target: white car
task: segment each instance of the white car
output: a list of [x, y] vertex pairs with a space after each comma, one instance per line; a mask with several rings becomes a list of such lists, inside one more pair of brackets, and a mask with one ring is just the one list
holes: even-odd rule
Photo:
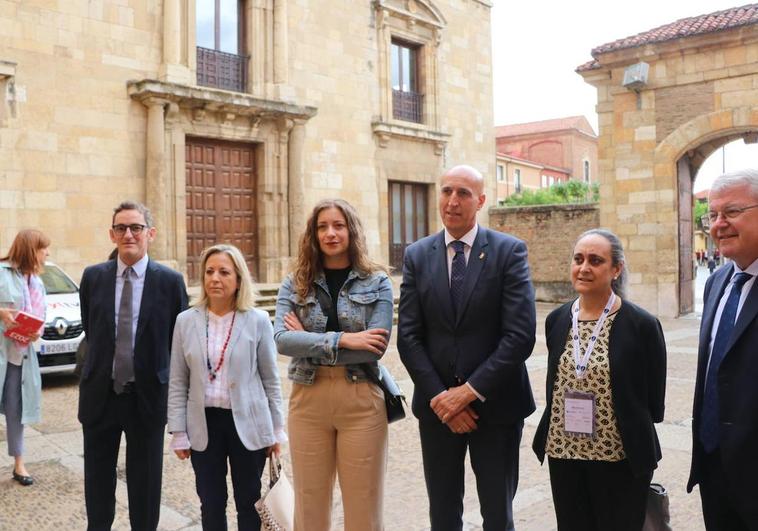
[[79, 291], [77, 284], [61, 269], [57, 265], [47, 262], [45, 266], [45, 271], [40, 275], [46, 290], [47, 313], [44, 332], [42, 336], [34, 345], [42, 374], [74, 371], [76, 363], [76, 352], [84, 336], [80, 310]]

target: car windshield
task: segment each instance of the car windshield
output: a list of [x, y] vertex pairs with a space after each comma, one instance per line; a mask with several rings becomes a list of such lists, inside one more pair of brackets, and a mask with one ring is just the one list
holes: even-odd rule
[[77, 293], [77, 287], [58, 267], [50, 264], [46, 264], [44, 271], [40, 276], [46, 289], [47, 294], [60, 294]]

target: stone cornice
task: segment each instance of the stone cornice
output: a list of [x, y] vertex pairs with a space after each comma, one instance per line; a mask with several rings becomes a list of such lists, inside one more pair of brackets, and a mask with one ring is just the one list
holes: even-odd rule
[[[413, 7], [412, 10], [407, 9], [393, 5], [387, 0], [375, 0], [375, 9], [385, 11], [413, 23], [419, 23], [442, 29], [448, 24], [441, 12], [432, 4], [423, 0], [419, 0], [422, 7], [421, 11], [417, 7]], [[433, 19], [422, 14], [426, 9]], [[417, 0], [413, 0], [413, 3], [408, 5], [418, 6]]]
[[418, 126], [377, 121], [372, 123], [372, 128], [373, 132], [378, 138], [380, 147], [387, 147], [390, 138], [408, 139], [435, 144], [435, 151], [438, 155], [442, 153], [451, 135], [443, 132], [429, 129], [423, 126]]
[[127, 81], [128, 93], [130, 97], [148, 106], [153, 99], [165, 100], [175, 104], [182, 109], [226, 113], [241, 116], [252, 116], [277, 118], [284, 117], [302, 120], [308, 120], [317, 114], [318, 108], [310, 106], [296, 105], [280, 101], [257, 98], [246, 94], [230, 92], [206, 87], [190, 86], [148, 79]]
[[17, 63], [9, 61], [0, 60], [0, 80], [9, 77], [14, 77], [16, 69]]

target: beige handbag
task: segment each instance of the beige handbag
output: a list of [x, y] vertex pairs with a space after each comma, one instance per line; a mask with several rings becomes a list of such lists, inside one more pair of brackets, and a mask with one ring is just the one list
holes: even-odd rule
[[280, 460], [273, 453], [269, 458], [269, 475], [270, 479], [268, 491], [255, 504], [255, 509], [259, 513], [261, 521], [261, 530], [266, 531], [292, 531], [294, 527], [294, 491], [286, 476], [283, 472]]

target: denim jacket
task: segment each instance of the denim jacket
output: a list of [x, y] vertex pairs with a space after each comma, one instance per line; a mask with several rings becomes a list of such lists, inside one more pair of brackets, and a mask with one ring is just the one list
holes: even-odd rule
[[[274, 326], [274, 337], [279, 353], [292, 358], [288, 370], [288, 378], [296, 383], [311, 385], [314, 381], [317, 367], [321, 365], [334, 366], [346, 366], [347, 379], [354, 382], [366, 381], [366, 375], [358, 364], [369, 363], [376, 365], [378, 356], [368, 351], [337, 348], [343, 332], [358, 332], [375, 328], [385, 329], [391, 333], [393, 317], [393, 299], [391, 282], [385, 273], [377, 272], [366, 276], [352, 269], [338, 296], [337, 309], [340, 331], [326, 331], [327, 316], [322, 310], [315, 290], [321, 290], [320, 297], [331, 300], [324, 274], [318, 273], [308, 294], [304, 300], [295, 292], [292, 275], [288, 275], [283, 282], [278, 293]], [[303, 325], [304, 331], [288, 331], [284, 324], [284, 315], [293, 310]]]

